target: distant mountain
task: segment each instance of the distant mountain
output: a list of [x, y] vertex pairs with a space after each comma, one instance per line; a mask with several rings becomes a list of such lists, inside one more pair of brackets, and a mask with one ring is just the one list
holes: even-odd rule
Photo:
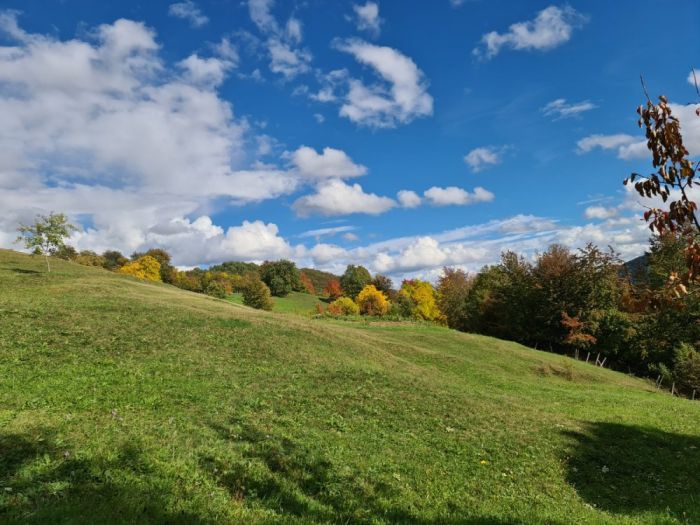
[[313, 284], [317, 294], [321, 294], [323, 290], [331, 279], [339, 279], [339, 277], [331, 273], [318, 270], [310, 268], [302, 268], [301, 271], [303, 273], [308, 277]]
[[622, 264], [625, 271], [632, 279], [634, 282], [641, 280], [648, 274], [649, 264], [649, 253], [644, 254]]

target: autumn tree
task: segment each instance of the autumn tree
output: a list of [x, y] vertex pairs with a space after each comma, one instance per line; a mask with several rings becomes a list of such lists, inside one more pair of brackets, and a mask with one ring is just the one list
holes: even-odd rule
[[360, 313], [364, 315], [376, 316], [380, 316], [384, 315], [388, 312], [390, 304], [385, 295], [372, 284], [367, 284], [359, 293], [356, 300]]
[[348, 265], [344, 273], [339, 280], [344, 294], [354, 300], [366, 285], [371, 283], [372, 277], [369, 271], [364, 267], [360, 265]]
[[273, 303], [269, 287], [261, 280], [255, 276], [251, 276], [244, 285], [242, 294], [244, 304], [253, 308], [271, 311], [273, 307]]
[[399, 296], [404, 296], [411, 300], [415, 305], [412, 312], [412, 316], [418, 319], [433, 321], [438, 321], [444, 319], [437, 305], [435, 289], [429, 282], [416, 279], [404, 280], [399, 291]]
[[118, 273], [133, 276], [140, 279], [152, 281], [160, 281], [160, 264], [153, 256], [145, 255], [119, 268]]
[[466, 311], [468, 294], [474, 280], [464, 271], [460, 269], [450, 268], [445, 267], [437, 283], [437, 304], [439, 309], [443, 314], [449, 327], [460, 330], [466, 330], [467, 322], [467, 316]]
[[61, 213], [58, 214], [53, 212], [48, 215], [37, 215], [35, 222], [31, 225], [27, 225], [21, 224], [18, 229], [19, 235], [16, 242], [22, 242], [26, 248], [31, 250], [36, 254], [44, 256], [47, 264], [47, 272], [51, 271], [49, 257], [55, 255], [59, 250], [65, 246], [65, 240], [72, 232], [77, 231], [77, 228], [69, 222], [67, 216]]
[[337, 299], [343, 295], [343, 291], [341, 287], [340, 281], [334, 278], [329, 280], [326, 286], [323, 290], [324, 295], [328, 296], [331, 299]]
[[316, 295], [316, 291], [313, 283], [305, 272], [301, 272], [300, 276], [300, 280], [305, 292], [312, 295]]

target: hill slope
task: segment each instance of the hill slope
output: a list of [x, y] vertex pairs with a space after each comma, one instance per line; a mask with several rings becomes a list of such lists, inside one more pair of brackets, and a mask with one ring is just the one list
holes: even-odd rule
[[493, 339], [422, 326], [332, 322], [276, 313], [266, 313], [157, 284], [147, 284], [101, 270], [56, 261], [54, 273], [46, 274], [40, 259], [0, 250], [0, 523], [413, 523], [428, 524], [696, 523], [700, 523], [700, 404], [656, 392], [640, 380]]

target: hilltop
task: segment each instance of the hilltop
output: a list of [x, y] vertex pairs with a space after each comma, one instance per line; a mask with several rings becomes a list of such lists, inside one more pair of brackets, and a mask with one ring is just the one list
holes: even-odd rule
[[238, 304], [59, 260], [48, 275], [40, 259], [0, 249], [0, 523], [410, 523], [429, 524], [700, 523], [700, 404], [658, 392], [646, 381], [507, 342], [423, 324], [332, 320], [253, 310]]

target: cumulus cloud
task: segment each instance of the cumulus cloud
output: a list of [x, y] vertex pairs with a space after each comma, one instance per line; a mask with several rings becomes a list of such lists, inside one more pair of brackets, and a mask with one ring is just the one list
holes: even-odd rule
[[213, 57], [209, 58], [201, 58], [196, 54], [192, 54], [184, 60], [179, 63], [180, 67], [184, 70], [187, 80], [195, 84], [201, 84], [213, 86], [218, 86], [225, 80], [227, 73], [235, 66], [232, 62]]
[[191, 0], [186, 0], [169, 5], [168, 15], [187, 20], [192, 27], [198, 28], [207, 24], [209, 20], [207, 16], [204, 15], [196, 4]]
[[479, 147], [470, 151], [464, 158], [465, 163], [469, 165], [470, 169], [474, 172], [479, 172], [490, 166], [494, 166], [501, 163], [502, 148], [497, 148], [491, 146], [487, 147]]
[[544, 106], [541, 110], [544, 115], [552, 118], [555, 120], [577, 117], [586, 112], [596, 108], [598, 106], [587, 100], [570, 104], [565, 98], [560, 98], [550, 102]]
[[316, 193], [302, 197], [294, 202], [293, 208], [298, 215], [302, 217], [313, 215], [321, 215], [328, 216], [353, 214], [358, 213], [376, 215], [383, 213], [396, 206], [396, 202], [392, 199], [371, 193], [365, 193], [359, 184], [349, 185], [338, 179], [331, 179], [320, 184]]
[[422, 202], [421, 198], [416, 192], [408, 190], [402, 190], [397, 193], [397, 199], [402, 208], [414, 208], [420, 206]]
[[319, 155], [312, 147], [302, 146], [295, 151], [288, 154], [288, 158], [301, 177], [312, 179], [337, 178], [348, 178], [362, 176], [367, 173], [367, 168], [362, 165], [354, 163], [352, 160], [344, 151], [328, 147], [325, 147]]
[[548, 51], [568, 42], [571, 38], [575, 29], [587, 22], [587, 17], [578, 12], [570, 6], [559, 7], [555, 6], [549, 6], [538, 13], [536, 17], [532, 20], [512, 24], [506, 32], [502, 33], [492, 31], [483, 35], [479, 46], [473, 49], [473, 53], [476, 57], [487, 60], [496, 56], [503, 49]]
[[353, 4], [353, 10], [355, 15], [356, 23], [358, 30], [369, 32], [372, 36], [376, 37], [379, 36], [382, 20], [379, 16], [379, 7], [378, 3], [372, 1], [368, 1], [364, 4]]
[[335, 43], [338, 49], [351, 55], [359, 62], [370, 67], [383, 79], [384, 83], [368, 85], [357, 79], [348, 79], [349, 88], [340, 110], [340, 115], [356, 123], [372, 127], [392, 127], [409, 122], [416, 118], [432, 115], [433, 109], [433, 100], [427, 90], [428, 86], [423, 73], [411, 59], [393, 48], [375, 45], [355, 39]]
[[468, 205], [483, 202], [491, 202], [494, 198], [494, 194], [480, 187], [476, 187], [472, 193], [457, 187], [452, 186], [450, 187], [432, 187], [424, 192], [424, 196], [431, 204], [436, 206], [459, 205]]

